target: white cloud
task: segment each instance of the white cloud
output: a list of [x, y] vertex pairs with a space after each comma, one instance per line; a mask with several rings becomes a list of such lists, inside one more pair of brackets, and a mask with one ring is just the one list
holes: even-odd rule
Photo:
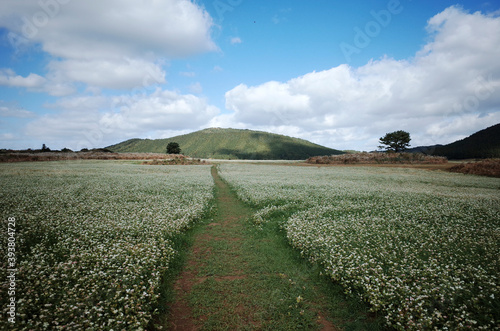
[[426, 131], [430, 135], [438, 137], [453, 137], [453, 140], [457, 140], [463, 138], [463, 131], [469, 131], [476, 132], [483, 129], [498, 123], [500, 123], [500, 112], [493, 112], [495, 113], [490, 113], [483, 116], [479, 116], [475, 114], [470, 114], [460, 117], [452, 118], [448, 121], [444, 121], [430, 125]]
[[54, 76], [48, 79], [33, 73], [31, 73], [25, 77], [18, 75], [11, 69], [0, 69], [0, 85], [11, 87], [18, 87], [25, 88], [31, 92], [42, 92], [47, 93], [53, 96], [64, 96], [72, 93], [76, 90], [69, 84], [52, 79]]
[[157, 89], [148, 95], [122, 95], [114, 97], [96, 96], [72, 97], [64, 98], [53, 104], [45, 106], [55, 109], [56, 113], [43, 116], [29, 123], [25, 130], [25, 134], [34, 138], [44, 140], [52, 145], [76, 149], [100, 147], [120, 142], [128, 138], [151, 136], [158, 137], [163, 135], [167, 132], [184, 132], [205, 127], [210, 120], [220, 112], [217, 108], [208, 104], [204, 99], [191, 95], [182, 95], [176, 92], [165, 90]]
[[235, 44], [241, 44], [242, 42], [241, 38], [239, 37], [232, 37], [230, 41], [230, 43], [234, 45]]
[[128, 96], [115, 100], [116, 104], [119, 108], [119, 112], [107, 113], [99, 120], [102, 124], [122, 130], [132, 130], [138, 133], [148, 131], [182, 128], [197, 128], [206, 123], [214, 116], [218, 114], [219, 110], [215, 107], [208, 104], [204, 99], [191, 95], [182, 95], [172, 91], [157, 89], [155, 92], [143, 98], [138, 99]]
[[269, 82], [256, 87], [248, 87], [243, 84], [238, 86], [226, 93], [226, 108], [235, 112], [236, 119], [242, 122], [247, 122], [258, 125], [268, 123], [270, 118], [275, 121], [288, 121], [287, 118], [298, 118], [310, 112], [308, 95], [295, 93], [290, 85], [277, 82]]
[[15, 139], [15, 135], [11, 133], [7, 133], [3, 134], [0, 134], [0, 141], [3, 142], [9, 142]]
[[0, 117], [5, 118], [30, 118], [35, 117], [35, 113], [32, 112], [18, 107], [6, 104], [2, 102], [0, 102]]
[[51, 71], [51, 75], [61, 81], [68, 81], [85, 83], [90, 86], [95, 86], [114, 89], [128, 89], [165, 83], [165, 72], [159, 65], [140, 59], [124, 59], [110, 61], [104, 60], [95, 60], [87, 61], [75, 60], [53, 61], [49, 63], [48, 67]]
[[133, 0], [48, 1], [2, 0], [0, 4], [0, 26], [9, 29], [16, 37], [16, 42], [38, 43], [46, 53], [56, 58], [48, 65], [49, 75], [58, 85], [73, 82], [79, 82], [99, 87], [122, 89], [144, 86], [145, 79], [149, 84], [164, 83], [165, 73], [158, 64], [159, 59], [182, 57], [218, 49], [209, 35], [214, 22], [208, 12], [190, 0], [169, 0], [159, 1], [153, 0], [140, 4]]
[[[5, 27], [33, 41], [42, 43], [43, 49], [50, 54], [61, 58], [87, 60], [92, 59], [117, 59], [123, 54], [127, 56], [143, 56], [147, 53], [171, 57], [181, 57], [195, 53], [215, 50], [216, 46], [210, 38], [210, 29], [214, 23], [206, 11], [191, 1], [181, 0], [148, 1], [142, 5], [133, 0], [85, 1], [64, 1], [62, 5], [59, 1], [44, 1], [3, 0], [0, 4], [1, 20]], [[45, 7], [42, 3], [51, 4]]]
[[309, 73], [285, 82], [269, 82], [256, 86], [239, 85], [226, 93], [226, 107], [234, 113], [225, 116], [224, 121], [265, 130], [280, 130], [284, 133], [291, 132], [301, 137], [334, 147], [345, 148], [374, 149], [378, 144], [378, 138], [388, 132], [400, 129], [410, 131], [413, 145], [443, 143], [448, 143], [500, 121], [500, 61], [500, 18], [476, 13], [470, 14], [457, 7], [451, 7], [429, 20], [428, 29], [433, 38], [412, 60], [400, 61], [385, 57], [358, 68], [342, 65], [325, 71]]
[[27, 77], [23, 77], [15, 74], [15, 72], [10, 69], [0, 69], [0, 85], [12, 87], [22, 87], [30, 89], [38, 89], [45, 85], [46, 79], [36, 74], [31, 73]]

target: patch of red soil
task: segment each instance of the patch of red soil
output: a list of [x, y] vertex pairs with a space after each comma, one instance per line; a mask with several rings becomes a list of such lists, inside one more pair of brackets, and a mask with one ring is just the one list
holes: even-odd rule
[[322, 330], [325, 331], [335, 331], [339, 330], [329, 321], [320, 313], [319, 312], [317, 322], [322, 326]]
[[194, 284], [195, 275], [191, 272], [187, 271], [183, 271], [174, 285], [174, 289], [178, 298], [170, 307], [170, 314], [169, 318], [170, 326], [170, 330], [182, 331], [195, 330], [199, 330], [199, 328], [191, 317], [191, 308], [188, 303], [186, 297]]

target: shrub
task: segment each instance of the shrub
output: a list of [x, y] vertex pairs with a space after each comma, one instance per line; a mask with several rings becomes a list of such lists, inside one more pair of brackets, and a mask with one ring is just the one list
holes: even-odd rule
[[422, 164], [440, 164], [449, 162], [445, 157], [433, 156], [426, 155], [419, 153], [368, 153], [363, 153], [349, 154], [326, 156], [318, 156], [310, 158], [305, 162], [315, 164], [413, 164], [417, 163]]
[[481, 176], [500, 177], [500, 159], [488, 159], [483, 161], [477, 162], [472, 162], [464, 163], [451, 167], [448, 171], [466, 174], [483, 175]]

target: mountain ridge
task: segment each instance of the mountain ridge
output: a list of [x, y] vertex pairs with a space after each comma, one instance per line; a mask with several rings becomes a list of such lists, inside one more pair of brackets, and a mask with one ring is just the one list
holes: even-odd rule
[[445, 145], [420, 146], [408, 149], [407, 152], [418, 152], [430, 155], [440, 156], [444, 156], [450, 159], [469, 159], [496, 158], [500, 158], [500, 123], [498, 123], [474, 133], [467, 137]]

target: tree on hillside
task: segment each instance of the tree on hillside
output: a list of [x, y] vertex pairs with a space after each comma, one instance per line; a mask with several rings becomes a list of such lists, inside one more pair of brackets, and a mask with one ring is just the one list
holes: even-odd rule
[[175, 142], [171, 142], [169, 143], [168, 143], [166, 151], [167, 154], [180, 154], [181, 152], [181, 150], [179, 144]]
[[379, 142], [384, 146], [379, 146], [379, 148], [384, 149], [384, 148], [388, 151], [401, 152], [405, 150], [410, 144], [409, 143], [411, 139], [409, 133], [400, 129], [399, 131], [388, 133], [383, 137], [381, 137]]

